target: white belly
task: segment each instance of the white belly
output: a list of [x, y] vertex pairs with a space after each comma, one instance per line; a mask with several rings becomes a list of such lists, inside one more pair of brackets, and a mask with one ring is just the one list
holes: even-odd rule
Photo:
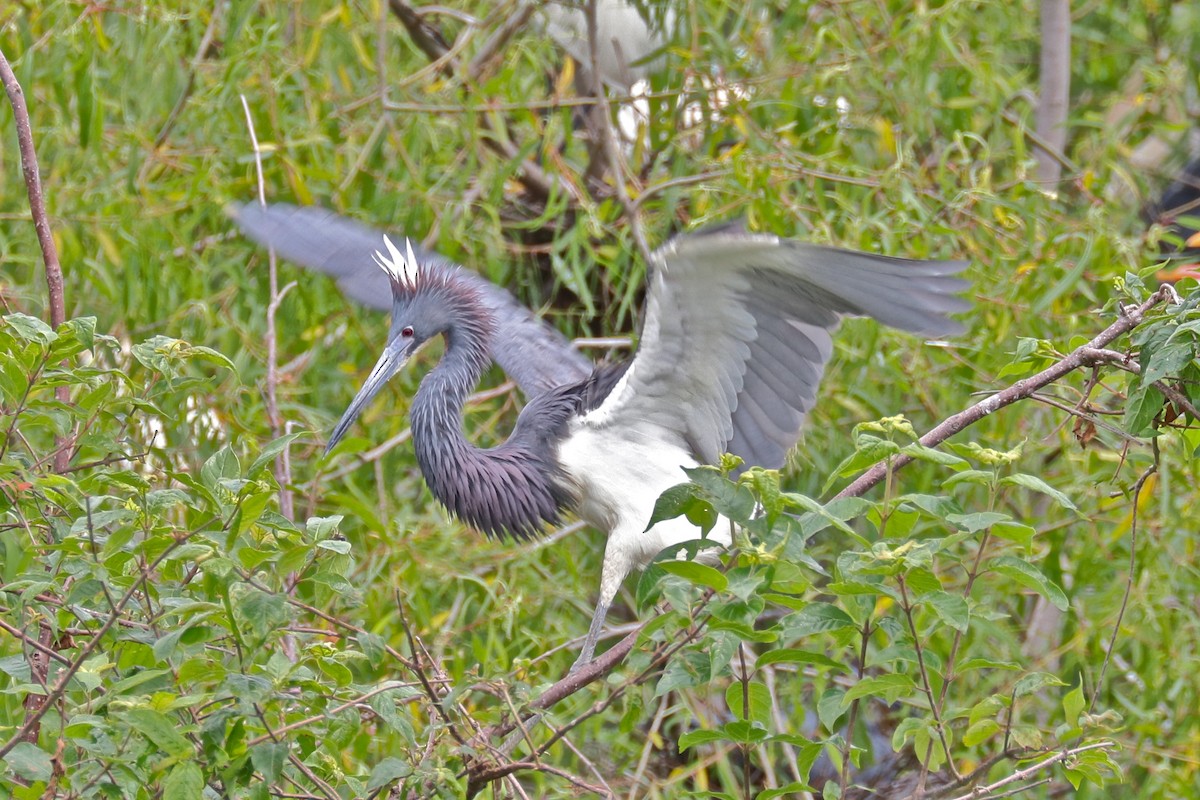
[[[582, 519], [610, 535], [605, 560], [625, 573], [632, 569], [645, 567], [663, 548], [702, 537], [700, 529], [683, 517], [659, 522], [651, 530], [646, 530], [658, 497], [670, 487], [689, 481], [682, 468], [697, 466], [697, 462], [679, 441], [664, 440], [662, 429], [639, 430], [635, 427], [617, 432], [608, 427], [597, 427], [585, 418], [573, 423], [571, 431], [559, 447], [558, 458], [580, 498], [578, 513]], [[727, 546], [730, 541], [728, 521], [720, 520], [708, 536], [716, 543]]]

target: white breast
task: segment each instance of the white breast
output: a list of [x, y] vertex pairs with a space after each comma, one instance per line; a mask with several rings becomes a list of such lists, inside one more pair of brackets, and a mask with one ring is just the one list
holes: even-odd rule
[[[617, 428], [606, 425], [598, 414], [594, 413], [574, 422], [558, 453], [559, 463], [569, 477], [580, 499], [578, 515], [593, 526], [608, 533], [609, 540], [606, 552], [606, 569], [617, 568], [622, 577], [632, 569], [645, 567], [664, 547], [700, 538], [700, 530], [684, 518], [665, 520], [646, 530], [656, 502], [663, 491], [689, 480], [682, 468], [698, 466], [684, 444], [653, 425]], [[728, 523], [721, 520], [709, 535], [715, 542], [727, 546], [730, 541]]]

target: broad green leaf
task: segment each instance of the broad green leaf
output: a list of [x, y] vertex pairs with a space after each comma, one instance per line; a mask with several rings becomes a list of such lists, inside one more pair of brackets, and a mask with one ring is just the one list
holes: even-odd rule
[[1079, 724], [1080, 716], [1086, 706], [1086, 702], [1083, 691], [1082, 680], [1079, 684], [1064, 696], [1062, 703], [1066, 721], [1070, 725], [1075, 726]]
[[406, 762], [394, 757], [385, 757], [372, 770], [367, 783], [368, 792], [374, 792], [397, 780], [404, 778], [412, 774], [412, 767]]
[[682, 578], [695, 585], [704, 586], [720, 592], [728, 586], [728, 580], [722, 572], [710, 566], [693, 561], [681, 560], [662, 560], [657, 562], [658, 566], [665, 572]]
[[799, 611], [787, 616], [783, 623], [787, 637], [798, 638], [816, 633], [832, 631], [847, 627], [856, 627], [853, 619], [844, 611], [828, 603], [812, 602]]
[[998, 512], [976, 512], [968, 514], [953, 514], [948, 516], [946, 520], [959, 529], [972, 533], [988, 529], [997, 523], [1011, 521], [1011, 515]]
[[759, 722], [753, 720], [736, 720], [722, 725], [722, 730], [728, 739], [738, 744], [755, 744], [766, 739], [769, 733]]
[[[726, 689], [725, 697], [727, 705], [735, 718], [740, 719], [747, 719], [767, 725], [770, 721], [771, 697], [766, 685], [755, 681], [744, 682], [740, 681], [733, 681]], [[747, 693], [749, 698], [749, 709], [744, 708]]]
[[192, 760], [185, 760], [173, 766], [163, 783], [163, 800], [203, 800], [205, 786], [202, 772], [199, 766]]
[[1033, 475], [1022, 473], [1017, 473], [1001, 478], [1000, 483], [1021, 486], [1048, 496], [1061, 506], [1073, 511], [1078, 510], [1075, 504], [1062, 492], [1052, 487], [1042, 479]]
[[1164, 398], [1160, 391], [1152, 385], [1139, 385], [1130, 390], [1126, 404], [1122, 427], [1131, 434], [1137, 436], [1153, 436], [1157, 433], [1152, 426], [1152, 422], [1164, 405]]
[[985, 741], [1003, 729], [995, 719], [983, 719], [971, 725], [963, 735], [963, 744], [970, 747], [977, 745]]
[[967, 602], [961, 595], [953, 594], [943, 591], [935, 591], [921, 597], [920, 602], [929, 605], [944, 622], [961, 633], [965, 633], [969, 624], [969, 611]]
[[774, 664], [785, 663], [810, 663], [848, 672], [850, 668], [847, 664], [837, 661], [822, 653], [791, 648], [782, 648], [765, 652], [756, 659], [756, 667], [762, 667]]
[[689, 732], [684, 734], [679, 737], [678, 745], [681, 752], [689, 749], [697, 745], [706, 744], [712, 742], [727, 741], [727, 736], [723, 731], [711, 730], [699, 730]]
[[988, 568], [992, 571], [1009, 577], [1021, 585], [1038, 592], [1048, 599], [1053, 605], [1061, 611], [1065, 611], [1069, 605], [1067, 597], [1058, 586], [1033, 565], [1018, 558], [1010, 556], [999, 556], [991, 561]]
[[1049, 673], [1041, 672], [1034, 672], [1021, 677], [1014, 686], [1013, 693], [1016, 697], [1020, 697], [1035, 693], [1048, 686], [1062, 686], [1067, 685], [1060, 678]]
[[201, 467], [201, 478], [205, 485], [212, 489], [217, 488], [222, 480], [240, 477], [240, 466], [238, 458], [230, 446], [226, 445], [211, 456]]
[[178, 756], [191, 753], [194, 747], [180, 732], [177, 720], [170, 718], [158, 711], [148, 708], [134, 708], [126, 711], [124, 715], [128, 722], [161, 750], [168, 754]]
[[966, 463], [964, 459], [952, 454], [914, 442], [900, 448], [900, 453], [907, 455], [915, 459], [943, 465], [954, 466]]
[[27, 342], [33, 342], [43, 345], [49, 345], [58, 338], [58, 334], [48, 325], [38, 318], [19, 312], [6, 314], [3, 318], [7, 325], [19, 336]]
[[50, 754], [30, 742], [19, 742], [7, 753], [3, 760], [16, 775], [28, 781], [48, 782], [51, 778], [53, 773], [53, 766]]
[[269, 783], [275, 783], [282, 774], [283, 767], [287, 759], [289, 745], [285, 742], [263, 742], [251, 748], [250, 752], [252, 764], [257, 771], [261, 773], [265, 781]]
[[889, 704], [916, 691], [916, 686], [909, 675], [901, 673], [893, 673], [885, 675], [864, 678], [859, 681], [845, 693], [842, 702], [847, 709], [853, 700], [863, 697], [879, 697]]

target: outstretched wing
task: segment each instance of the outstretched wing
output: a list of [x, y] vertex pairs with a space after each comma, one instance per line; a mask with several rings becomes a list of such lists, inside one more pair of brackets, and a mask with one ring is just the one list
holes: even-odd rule
[[968, 309], [968, 303], [955, 295], [967, 286], [953, 275], [965, 268], [965, 262], [913, 261], [822, 247], [729, 228], [677, 237], [654, 254], [640, 346], [629, 369], [591, 418], [598, 424], [658, 426], [681, 437], [702, 462], [714, 463], [723, 451], [738, 455], [748, 464], [778, 469], [798, 440], [803, 419], [813, 404], [824, 367], [832, 352], [831, 334], [843, 315], [865, 315], [904, 330], [941, 336], [961, 332], [962, 326], [946, 315]]
[[[282, 258], [334, 277], [345, 295], [371, 308], [390, 310], [393, 302], [387, 275], [375, 265], [371, 255], [383, 246], [383, 233], [319, 207], [297, 207], [285, 204], [245, 204], [232, 207], [231, 216], [247, 236], [265, 246], [271, 246]], [[461, 278], [472, 285], [497, 321], [492, 342], [493, 358], [529, 397], [552, 388], [582, 380], [590, 374], [593, 366], [560, 332], [543, 322], [505, 290], [441, 256], [413, 248], [424, 269], [459, 269]]]

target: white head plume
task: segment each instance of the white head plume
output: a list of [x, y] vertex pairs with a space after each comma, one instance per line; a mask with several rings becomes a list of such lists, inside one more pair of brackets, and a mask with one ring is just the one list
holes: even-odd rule
[[374, 252], [373, 256], [376, 262], [389, 276], [392, 280], [409, 289], [415, 289], [418, 281], [418, 265], [411, 244], [411, 239], [405, 238], [406, 254], [402, 254], [388, 236], [384, 234], [384, 243], [390, 255], [386, 256], [378, 250]]

